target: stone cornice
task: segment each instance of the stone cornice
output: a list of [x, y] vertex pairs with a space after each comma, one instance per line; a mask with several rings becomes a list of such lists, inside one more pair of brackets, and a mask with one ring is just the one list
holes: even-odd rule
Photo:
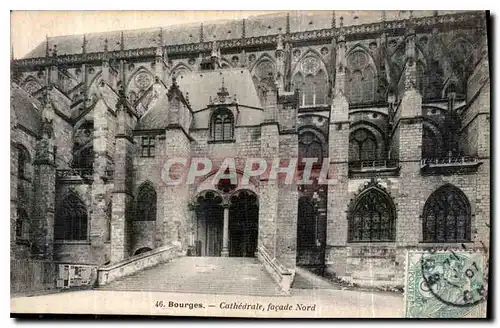
[[[330, 40], [341, 33], [345, 36], [346, 41], [353, 41], [378, 36], [383, 33], [393, 36], [404, 35], [409, 24], [408, 20], [391, 21], [316, 30], [283, 34], [283, 41], [296, 45], [318, 41]], [[433, 27], [437, 27], [441, 31], [445, 31], [460, 28], [477, 28], [478, 21], [483, 23], [486, 17], [483, 11], [474, 11], [455, 14], [417, 18], [413, 19], [412, 23], [416, 33], [423, 33], [432, 31]], [[54, 57], [46, 57], [19, 59], [13, 61], [13, 67], [28, 69], [57, 65], [76, 65], [91, 62], [102, 62], [105, 58], [104, 52], [62, 55]], [[278, 34], [274, 35], [232, 39], [218, 41], [218, 47], [226, 52], [239, 51], [243, 48], [275, 48]], [[199, 42], [195, 43], [163, 46], [163, 51], [169, 56], [190, 56], [211, 51], [212, 42]], [[148, 57], [152, 59], [156, 56], [156, 47], [111, 51], [107, 53], [107, 60], [127, 60]]]

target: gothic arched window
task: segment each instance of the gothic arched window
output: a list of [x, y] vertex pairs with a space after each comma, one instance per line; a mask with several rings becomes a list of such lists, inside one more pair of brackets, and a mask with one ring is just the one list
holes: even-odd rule
[[72, 193], [66, 196], [57, 210], [56, 213], [54, 229], [54, 238], [57, 240], [86, 240], [88, 232], [87, 233], [88, 219], [87, 210], [85, 205], [81, 199], [76, 195]]
[[318, 106], [327, 104], [327, 95], [328, 81], [327, 76], [322, 67], [320, 60], [314, 56], [309, 56], [302, 60], [299, 66], [299, 71], [293, 76], [292, 83], [292, 89], [299, 89], [300, 106], [303, 107]]
[[454, 186], [449, 185], [445, 185], [434, 191], [425, 203], [423, 214], [423, 242], [465, 242], [471, 240], [471, 213], [469, 201], [463, 192]]
[[323, 147], [324, 146], [322, 141], [317, 134], [309, 130], [304, 131], [299, 133], [299, 159], [298, 165], [303, 165], [305, 164], [301, 161], [305, 158], [317, 158], [316, 164], [322, 164], [324, 154]]
[[156, 215], [157, 195], [152, 185], [148, 183], [143, 183], [139, 189], [136, 202], [136, 210], [135, 221], [156, 221]]
[[368, 55], [362, 51], [355, 51], [348, 56], [347, 59], [346, 94], [351, 104], [368, 103], [375, 101], [376, 79], [375, 80], [376, 74], [370, 63]]
[[351, 133], [349, 145], [349, 157], [350, 161], [376, 160], [378, 157], [378, 147], [376, 138], [372, 132], [367, 129], [360, 128], [355, 131]]
[[393, 203], [389, 196], [377, 188], [373, 187], [367, 189], [358, 196], [349, 214], [349, 242], [389, 242], [395, 240], [395, 212]]
[[233, 115], [231, 111], [227, 109], [220, 109], [216, 111], [212, 114], [211, 125], [211, 134], [212, 140], [217, 141], [229, 141], [234, 139], [234, 119]]

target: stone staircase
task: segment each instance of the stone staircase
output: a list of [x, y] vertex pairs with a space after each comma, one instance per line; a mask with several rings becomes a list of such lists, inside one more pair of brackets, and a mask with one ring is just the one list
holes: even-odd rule
[[187, 293], [252, 295], [265, 296], [280, 296], [285, 295], [256, 258], [208, 257], [180, 257], [118, 280], [99, 288], [103, 290], [126, 291], [182, 292]]

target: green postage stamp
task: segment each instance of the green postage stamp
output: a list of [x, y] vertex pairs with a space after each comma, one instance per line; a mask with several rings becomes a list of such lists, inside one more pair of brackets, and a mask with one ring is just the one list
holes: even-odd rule
[[478, 251], [454, 250], [437, 251], [433, 250], [420, 250], [407, 252], [405, 284], [405, 317], [410, 318], [482, 318], [486, 317], [487, 283], [487, 272], [485, 265], [485, 253]]

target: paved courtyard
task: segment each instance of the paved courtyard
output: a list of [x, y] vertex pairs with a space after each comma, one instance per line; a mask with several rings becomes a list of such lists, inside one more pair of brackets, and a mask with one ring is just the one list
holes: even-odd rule
[[296, 276], [302, 288], [293, 288], [290, 295], [284, 295], [258, 261], [251, 258], [189, 258], [185, 257], [147, 269], [98, 289], [83, 291], [72, 291], [29, 297], [17, 297], [11, 299], [11, 312], [98, 314], [122, 314], [206, 316], [260, 317], [350, 317], [354, 318], [403, 317], [403, 296], [394, 293], [341, 290], [336, 286], [310, 280], [316, 289], [304, 289], [306, 275]]

